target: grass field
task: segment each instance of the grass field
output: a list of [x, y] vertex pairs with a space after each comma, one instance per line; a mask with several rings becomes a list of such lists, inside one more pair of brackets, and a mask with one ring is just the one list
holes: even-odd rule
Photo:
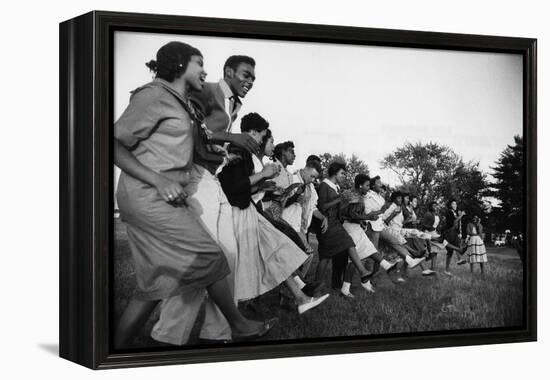
[[[359, 280], [355, 279], [352, 290], [356, 298], [352, 300], [340, 296], [338, 291], [330, 290], [332, 296], [320, 306], [300, 316], [289, 307], [280, 307], [277, 289], [259, 298], [256, 313], [244, 311], [246, 315], [255, 319], [277, 316], [280, 323], [263, 339], [272, 340], [416, 332], [518, 326], [522, 324], [523, 277], [521, 261], [515, 251], [507, 248], [488, 248], [489, 262], [486, 266], [486, 278], [481, 280], [478, 267], [474, 268], [476, 272], [472, 277], [468, 265], [452, 266], [454, 277], [443, 275], [444, 257], [439, 255], [436, 276], [423, 277], [418, 269], [410, 270], [407, 282], [395, 285], [385, 274], [376, 275], [373, 280], [376, 286], [376, 294], [367, 293], [360, 287]], [[115, 282], [114, 312], [116, 320], [120, 316], [135, 289], [134, 271], [123, 224], [117, 219], [115, 223]], [[158, 315], [158, 309], [151, 317], [134, 343], [136, 347], [150, 347], [161, 345], [149, 338], [149, 333]], [[196, 343], [198, 328], [203, 317], [199, 315], [190, 344]]]

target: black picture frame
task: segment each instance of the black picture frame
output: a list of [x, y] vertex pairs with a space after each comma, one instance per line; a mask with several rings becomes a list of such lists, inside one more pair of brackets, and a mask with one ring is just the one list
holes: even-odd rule
[[[394, 30], [226, 19], [93, 11], [60, 24], [60, 290], [60, 356], [93, 369], [271, 358], [454, 346], [536, 341], [537, 336], [537, 223], [537, 120], [536, 39]], [[525, 148], [525, 219], [524, 302], [524, 325], [516, 328], [451, 331], [443, 333], [422, 333], [367, 337], [321, 338], [312, 341], [249, 343], [233, 346], [116, 353], [110, 347], [110, 298], [111, 276], [110, 255], [113, 247], [112, 202], [113, 175], [112, 168], [113, 74], [112, 61], [114, 32], [119, 30], [158, 33], [188, 34], [288, 41], [323, 42], [345, 44], [522, 54], [523, 60], [523, 132]]]

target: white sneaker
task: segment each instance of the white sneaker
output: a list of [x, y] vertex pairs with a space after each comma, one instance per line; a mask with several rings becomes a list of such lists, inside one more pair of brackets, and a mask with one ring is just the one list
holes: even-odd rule
[[400, 277], [395, 280], [395, 281], [399, 283], [403, 283], [407, 281], [402, 277]]
[[361, 283], [361, 286], [369, 292], [374, 293], [375, 293], [375, 290], [371, 282], [369, 281], [368, 281], [364, 283]]
[[312, 297], [309, 302], [304, 304], [298, 305], [298, 314], [302, 314], [309, 310], [318, 306], [328, 298], [330, 294], [326, 294], [320, 297]]
[[411, 258], [410, 262], [408, 262], [408, 264], [411, 269], [417, 266], [425, 260], [425, 257], [421, 257], [423, 258], [415, 258], [417, 259]]
[[453, 277], [453, 274], [452, 273], [448, 271], [444, 271], [443, 273], [450, 277]]
[[434, 275], [436, 272], [430, 269], [427, 269], [423, 271], [420, 273], [424, 276], [427, 276]]

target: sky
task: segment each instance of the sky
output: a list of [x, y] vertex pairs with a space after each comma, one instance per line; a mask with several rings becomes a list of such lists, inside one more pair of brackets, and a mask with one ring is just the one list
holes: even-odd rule
[[215, 82], [222, 77], [223, 64], [230, 55], [238, 54], [249, 55], [256, 60], [256, 82], [244, 100], [238, 119], [232, 129], [239, 132], [240, 117], [250, 112], [257, 112], [269, 121], [276, 143], [291, 140], [295, 143], [297, 158], [291, 170], [301, 168], [309, 154], [334, 153], [355, 154], [367, 164], [371, 174], [381, 175], [383, 181], [392, 185], [399, 184], [396, 176], [389, 170], [381, 169], [380, 160], [407, 142], [436, 142], [450, 147], [467, 161], [479, 162], [481, 170], [489, 174], [491, 167], [508, 144], [513, 144], [513, 135], [522, 135], [522, 55], [331, 44], [125, 32], [115, 32], [115, 119], [123, 112], [128, 103], [130, 91], [151, 80], [153, 75], [144, 64], [155, 57], [157, 50], [167, 42], [177, 40], [196, 46], [203, 54], [208, 81]]

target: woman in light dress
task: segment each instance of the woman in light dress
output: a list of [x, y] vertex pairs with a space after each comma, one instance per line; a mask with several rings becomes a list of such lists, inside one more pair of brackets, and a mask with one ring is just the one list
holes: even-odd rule
[[[318, 297], [310, 297], [304, 294], [292, 275], [307, 260], [307, 255], [289, 238], [275, 227], [258, 212], [252, 200], [259, 201], [265, 188], [269, 188], [270, 184], [265, 182], [278, 174], [279, 168], [276, 164], [261, 165], [260, 159], [241, 149], [229, 146], [229, 152], [236, 157], [223, 167], [218, 176], [222, 187], [233, 209], [233, 223], [238, 245], [238, 254], [235, 272], [235, 294], [238, 300], [247, 300], [255, 298], [273, 289], [284, 282], [294, 297], [300, 314], [319, 305], [328, 298], [328, 294]], [[241, 119], [241, 132], [250, 134], [258, 143], [262, 143], [267, 133], [269, 125], [259, 114], [251, 113]]]
[[471, 273], [473, 274], [475, 264], [479, 264], [482, 278], [484, 275], [484, 265], [487, 261], [486, 249], [482, 238], [483, 234], [483, 228], [480, 221], [480, 219], [477, 215], [472, 218], [472, 220], [467, 226], [467, 235], [468, 235], [466, 240], [467, 246], [466, 255], [467, 253]]

